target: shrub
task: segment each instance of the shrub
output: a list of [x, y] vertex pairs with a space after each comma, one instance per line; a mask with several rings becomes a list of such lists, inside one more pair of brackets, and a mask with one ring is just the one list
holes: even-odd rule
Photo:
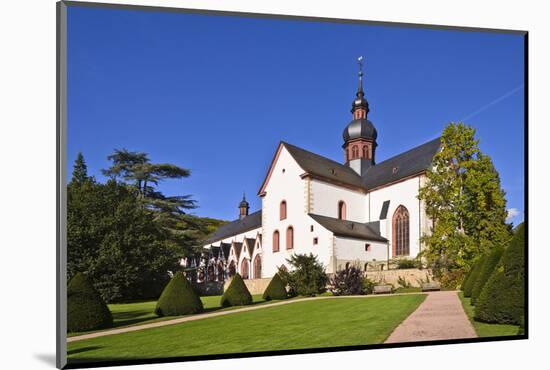
[[273, 277], [265, 290], [263, 294], [263, 300], [275, 300], [286, 299], [288, 296], [286, 289], [286, 286], [277, 272]]
[[478, 298], [483, 288], [489, 279], [499, 262], [503, 253], [503, 248], [497, 247], [487, 256], [479, 273], [477, 279], [473, 284], [471, 295], [471, 304], [475, 305]]
[[497, 267], [483, 288], [478, 298], [475, 310], [475, 318], [481, 321], [508, 324], [521, 324], [521, 318], [524, 314], [524, 303], [525, 293], [524, 291], [525, 273], [524, 269], [525, 237], [524, 225], [522, 223], [517, 229], [508, 247], [503, 253], [501, 260]]
[[222, 296], [221, 301], [221, 307], [236, 306], [247, 305], [252, 303], [252, 297], [240, 275], [241, 274], [236, 273], [233, 277], [229, 286]]
[[475, 283], [476, 282], [483, 265], [486, 257], [485, 256], [481, 256], [475, 263], [473, 266], [468, 280], [464, 286], [463, 293], [464, 291], [464, 297], [471, 297], [472, 290]]
[[323, 266], [311, 252], [309, 255], [303, 254], [294, 254], [287, 261], [293, 268], [288, 277], [288, 283], [292, 291], [297, 295], [310, 296], [323, 293], [326, 291], [327, 277]]
[[296, 291], [295, 290], [294, 284], [291, 284], [291, 282], [292, 278], [290, 273], [284, 265], [283, 265], [279, 267], [278, 268], [278, 274], [281, 279], [281, 280], [285, 287], [287, 287], [287, 293], [289, 297], [293, 297], [297, 295]]
[[156, 305], [155, 312], [158, 316], [174, 316], [198, 313], [203, 311], [203, 306], [202, 302], [187, 279], [182, 272], [177, 272], [165, 287]]
[[359, 295], [364, 294], [363, 279], [363, 274], [361, 270], [355, 266], [347, 266], [345, 269], [337, 271], [330, 280], [330, 290], [335, 296], [346, 295]]
[[67, 328], [68, 332], [79, 332], [107, 328], [113, 326], [113, 321], [112, 314], [103, 300], [88, 278], [80, 272], [75, 274], [68, 284], [67, 293]]
[[363, 290], [364, 294], [372, 294], [373, 292], [374, 287], [376, 284], [375, 282], [371, 280], [366, 277], [364, 277], [362, 282]]
[[406, 269], [421, 268], [421, 264], [420, 264], [419, 260], [413, 259], [401, 258], [396, 261], [397, 269]]

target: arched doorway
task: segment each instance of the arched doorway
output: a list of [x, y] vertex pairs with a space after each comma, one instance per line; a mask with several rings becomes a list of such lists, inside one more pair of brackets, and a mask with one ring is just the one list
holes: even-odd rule
[[253, 269], [254, 270], [253, 275], [254, 279], [260, 279], [261, 277], [261, 257], [262, 256], [258, 255], [254, 258]]
[[408, 256], [410, 252], [409, 227], [409, 213], [405, 206], [400, 205], [396, 210], [393, 216], [392, 223], [392, 234], [393, 238], [392, 243], [393, 256]]
[[215, 280], [215, 266], [213, 265], [209, 265], [207, 269], [207, 281], [209, 281], [210, 282]]
[[249, 263], [247, 259], [246, 258], [242, 260], [240, 271], [241, 269], [241, 275], [243, 279], [249, 279]]
[[229, 264], [228, 271], [228, 275], [229, 277], [233, 277], [236, 273], [236, 265], [234, 260]]
[[217, 281], [224, 281], [225, 279], [225, 275], [224, 266], [222, 262], [219, 262], [217, 268], [218, 268]]

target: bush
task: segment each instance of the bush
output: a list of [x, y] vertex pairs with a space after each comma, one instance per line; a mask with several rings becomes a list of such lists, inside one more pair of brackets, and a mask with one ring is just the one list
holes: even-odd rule
[[486, 256], [481, 256], [475, 263], [473, 266], [468, 280], [464, 286], [463, 293], [464, 291], [464, 297], [471, 297], [473, 287], [478, 278], [480, 272], [482, 268], [486, 258]]
[[471, 304], [475, 305], [478, 298], [483, 288], [489, 279], [499, 262], [503, 253], [503, 248], [497, 247], [487, 256], [479, 273], [477, 279], [473, 284], [471, 295]]
[[177, 272], [165, 287], [156, 305], [155, 312], [158, 316], [174, 316], [199, 313], [203, 311], [203, 306], [202, 302], [187, 279], [182, 272]]
[[67, 293], [67, 328], [68, 332], [80, 332], [107, 328], [113, 326], [113, 321], [112, 314], [103, 300], [88, 278], [80, 272], [75, 274], [68, 284]]
[[326, 292], [327, 276], [323, 266], [311, 252], [309, 255], [303, 254], [294, 254], [287, 261], [293, 268], [291, 272], [288, 275], [288, 282], [291, 291], [298, 295], [309, 296], [313, 296]]
[[263, 299], [268, 301], [271, 300], [277, 300], [286, 299], [288, 296], [286, 289], [286, 286], [277, 272], [273, 277], [265, 290], [263, 294]]
[[364, 277], [362, 282], [363, 290], [364, 294], [372, 294], [373, 292], [374, 287], [376, 284], [375, 282], [371, 280], [366, 277]]
[[407, 269], [420, 268], [422, 267], [420, 261], [415, 259], [414, 259], [401, 258], [396, 261], [397, 269]]
[[241, 274], [236, 273], [233, 277], [229, 286], [222, 296], [221, 301], [221, 305], [222, 307], [247, 305], [252, 303], [252, 297], [240, 275]]
[[363, 275], [362, 271], [358, 268], [354, 266], [347, 266], [345, 269], [337, 271], [334, 275], [330, 280], [330, 290], [335, 296], [346, 295], [359, 295], [364, 294], [363, 279]]
[[481, 321], [508, 324], [521, 324], [521, 318], [524, 314], [524, 307], [525, 291], [524, 293], [525, 272], [524, 268], [525, 264], [525, 233], [524, 226], [522, 223], [517, 229], [508, 247], [503, 253], [502, 257], [499, 264], [483, 288], [478, 298], [475, 310], [475, 318]]

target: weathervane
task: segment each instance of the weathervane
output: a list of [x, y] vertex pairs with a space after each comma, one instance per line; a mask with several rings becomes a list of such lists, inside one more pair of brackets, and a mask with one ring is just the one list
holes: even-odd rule
[[363, 75], [363, 56], [359, 56], [357, 59], [358, 64], [359, 68], [359, 77], [362, 77]]

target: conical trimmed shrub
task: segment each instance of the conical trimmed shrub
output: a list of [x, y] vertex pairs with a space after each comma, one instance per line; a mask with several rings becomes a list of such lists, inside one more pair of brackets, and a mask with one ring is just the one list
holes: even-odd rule
[[165, 287], [156, 305], [155, 312], [158, 316], [175, 316], [198, 313], [203, 311], [203, 304], [199, 297], [195, 292], [190, 284], [182, 272], [177, 272]]
[[252, 303], [252, 297], [240, 275], [237, 273], [232, 279], [230, 284], [228, 288], [222, 296], [221, 301], [221, 307], [236, 306], [247, 305]]
[[113, 318], [109, 309], [89, 279], [83, 273], [78, 273], [68, 282], [67, 293], [67, 328], [68, 332], [80, 332], [108, 328], [113, 325]]
[[468, 280], [464, 286], [463, 293], [464, 293], [464, 297], [471, 297], [472, 290], [482, 268], [486, 258], [486, 256], [481, 256], [472, 268], [472, 271], [470, 275]]
[[521, 324], [521, 318], [524, 314], [524, 304], [525, 294], [524, 290], [525, 274], [525, 233], [524, 226], [522, 223], [517, 229], [509, 246], [504, 252], [498, 266], [484, 287], [477, 301], [474, 317], [481, 321], [506, 324]]
[[502, 247], [497, 247], [487, 256], [483, 265], [473, 286], [471, 294], [471, 304], [475, 305], [478, 298], [483, 288], [489, 279], [492, 273], [493, 273], [501, 258], [504, 250]]
[[286, 299], [288, 296], [285, 285], [277, 272], [273, 277], [265, 290], [263, 294], [263, 300], [277, 300]]

